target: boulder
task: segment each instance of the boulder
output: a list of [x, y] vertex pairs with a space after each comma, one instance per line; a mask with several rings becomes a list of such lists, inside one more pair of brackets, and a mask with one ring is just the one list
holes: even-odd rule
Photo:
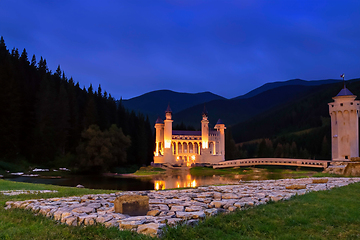
[[118, 213], [127, 214], [131, 216], [146, 215], [149, 210], [149, 197], [147, 196], [135, 195], [122, 195], [124, 196], [120, 196], [115, 199], [114, 204], [115, 213]]

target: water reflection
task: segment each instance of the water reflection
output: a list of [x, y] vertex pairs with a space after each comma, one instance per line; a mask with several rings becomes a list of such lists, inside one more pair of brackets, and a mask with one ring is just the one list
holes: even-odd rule
[[160, 190], [178, 188], [194, 188], [199, 186], [203, 186], [217, 184], [231, 184], [238, 183], [239, 180], [213, 175], [214, 176], [193, 176], [190, 174], [181, 174], [179, 175], [163, 176], [157, 177], [154, 181], [154, 189], [156, 190]]

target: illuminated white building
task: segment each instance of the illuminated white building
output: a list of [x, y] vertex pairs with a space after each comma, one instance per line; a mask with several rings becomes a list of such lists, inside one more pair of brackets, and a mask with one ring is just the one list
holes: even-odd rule
[[331, 125], [332, 147], [332, 161], [349, 161], [351, 157], [359, 157], [359, 131], [358, 122], [360, 106], [360, 100], [355, 100], [357, 96], [353, 95], [345, 86], [334, 98], [334, 102], [328, 103], [329, 107], [329, 113], [331, 117]]
[[225, 160], [225, 137], [224, 133], [226, 128], [224, 123], [219, 119], [214, 128], [214, 130], [209, 129], [209, 124], [207, 111], [204, 109], [201, 122], [201, 131], [192, 131], [172, 130], [172, 112], [169, 105], [165, 113], [165, 120], [158, 118], [155, 124], [156, 132], [156, 145], [154, 155], [154, 164], [166, 164], [188, 166], [197, 163], [205, 163], [214, 164]]

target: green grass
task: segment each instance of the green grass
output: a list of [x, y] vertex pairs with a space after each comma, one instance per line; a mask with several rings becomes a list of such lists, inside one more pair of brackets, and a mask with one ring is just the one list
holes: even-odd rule
[[22, 200], [38, 198], [45, 198], [71, 196], [79, 196], [87, 194], [95, 194], [115, 192], [117, 191], [105, 190], [81, 189], [70, 187], [63, 187], [50, 185], [15, 182], [0, 179], [0, 190], [58, 190], [58, 193], [44, 194], [31, 194], [12, 196], [5, 196], [0, 193], [0, 239], [86, 239], [150, 239], [149, 237], [128, 231], [120, 231], [116, 228], [106, 228], [100, 225], [84, 227], [74, 227], [56, 223], [54, 220], [41, 216], [35, 216], [31, 211], [19, 209], [4, 210], [4, 206], [6, 201]]
[[314, 192], [301, 196], [297, 196], [288, 201], [272, 203], [243, 211], [238, 211], [232, 214], [218, 216], [210, 218], [202, 222], [196, 227], [183, 226], [169, 229], [164, 239], [360, 239], [360, 210], [359, 206], [360, 192], [360, 184], [356, 183], [348, 186], [327, 191]]
[[253, 171], [252, 170], [251, 168], [230, 168], [214, 169], [211, 167], [194, 167], [190, 168], [190, 174], [193, 176], [207, 176], [218, 175], [222, 176], [226, 175], [243, 174], [249, 174]]
[[153, 175], [162, 174], [166, 172], [166, 170], [161, 168], [148, 166], [146, 167], [142, 167], [133, 174], [139, 176], [144, 176]]
[[[360, 239], [360, 183], [350, 185], [328, 191], [313, 192], [302, 196], [297, 196], [288, 201], [273, 202], [268, 204], [229, 214], [209, 218], [201, 222], [196, 227], [180, 226], [173, 228], [169, 228], [162, 239]], [[59, 193], [34, 195], [0, 196], [0, 239], [149, 239], [151, 238], [127, 231], [119, 231], [115, 228], [106, 228], [102, 226], [74, 227], [59, 224], [52, 220], [42, 216], [35, 216], [32, 212], [20, 209], [4, 210], [5, 201], [12, 200], [21, 200], [33, 198], [45, 198], [88, 194], [93, 193], [107, 193], [113, 191], [103, 190], [80, 189], [39, 184], [19, 183], [4, 180], [0, 180], [0, 190], [22, 189], [27, 190], [39, 190], [46, 189], [59, 191]]]

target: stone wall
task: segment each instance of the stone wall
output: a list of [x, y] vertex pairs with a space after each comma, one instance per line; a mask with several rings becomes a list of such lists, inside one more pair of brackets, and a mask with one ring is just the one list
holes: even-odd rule
[[[221, 212], [229, 213], [238, 209], [240, 210], [274, 201], [287, 200], [296, 195], [302, 195], [312, 191], [329, 190], [335, 187], [341, 187], [355, 182], [359, 182], [360, 178], [323, 178], [320, 182], [319, 178], [305, 178], [301, 179], [288, 179], [241, 182], [236, 185], [210, 186], [191, 189], [177, 190], [125, 192], [121, 192], [108, 194], [86, 195], [79, 197], [54, 198], [46, 199], [37, 199], [22, 201], [7, 201], [5, 209], [20, 208], [32, 210], [36, 214], [41, 214], [61, 223], [75, 226], [99, 224], [103, 224], [108, 227], [115, 226], [122, 230], [129, 230], [144, 234], [148, 234], [152, 236], [159, 236], [167, 225], [172, 226], [179, 224], [187, 224], [192, 225], [197, 224], [200, 220], [217, 214]], [[131, 216], [115, 212], [114, 207], [114, 201], [119, 196], [133, 194], [140, 195], [149, 197], [149, 210], [146, 215], [140, 216]]]

